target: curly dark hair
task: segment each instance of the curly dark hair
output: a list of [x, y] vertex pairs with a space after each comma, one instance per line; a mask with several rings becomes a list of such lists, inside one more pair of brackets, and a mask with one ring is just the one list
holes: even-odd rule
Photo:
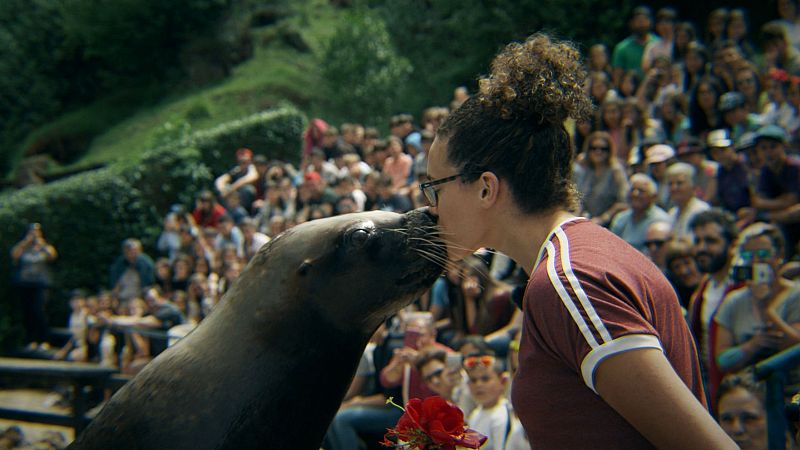
[[448, 160], [463, 173], [462, 182], [473, 182], [484, 171], [490, 171], [509, 182], [515, 203], [526, 213], [537, 213], [557, 207], [574, 207], [576, 200], [575, 188], [571, 182], [574, 151], [564, 122], [567, 118], [584, 119], [592, 113], [592, 103], [583, 88], [586, 75], [578, 50], [569, 43], [555, 40], [544, 34], [538, 33], [531, 36], [523, 43], [511, 43], [496, 56], [491, 66], [491, 74], [479, 81], [479, 91], [450, 115], [438, 131], [439, 137], [447, 140]]

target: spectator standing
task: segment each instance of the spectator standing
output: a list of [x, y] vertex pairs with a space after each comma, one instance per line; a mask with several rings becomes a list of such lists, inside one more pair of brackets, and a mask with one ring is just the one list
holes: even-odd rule
[[645, 48], [641, 64], [642, 71], [646, 73], [653, 67], [653, 63], [658, 57], [666, 58], [671, 62], [674, 51], [675, 23], [677, 18], [677, 14], [673, 8], [666, 7], [658, 10], [656, 14], [655, 29], [659, 39], [650, 41]]
[[642, 76], [642, 57], [648, 44], [659, 39], [658, 37], [651, 33], [652, 21], [652, 16], [650, 8], [644, 6], [640, 6], [633, 9], [629, 24], [631, 35], [619, 42], [614, 48], [612, 56], [613, 77], [615, 85], [618, 85], [623, 73], [628, 70], [636, 70]]
[[152, 258], [143, 252], [142, 244], [138, 239], [130, 238], [124, 241], [122, 245], [122, 253], [110, 267], [110, 286], [114, 295], [118, 298], [122, 305], [126, 305], [133, 298], [141, 297], [147, 288], [155, 284], [155, 267]]
[[12, 282], [21, 302], [25, 331], [25, 341], [29, 350], [40, 348], [45, 350], [49, 349], [49, 333], [45, 311], [48, 291], [52, 283], [52, 277], [49, 266], [59, 256], [54, 246], [46, 241], [40, 223], [32, 223], [28, 227], [25, 237], [11, 248], [11, 259], [16, 268]]
[[665, 222], [669, 220], [668, 214], [661, 208], [655, 204], [657, 189], [656, 183], [648, 175], [637, 173], [630, 176], [628, 195], [628, 204], [629, 208], [622, 211], [615, 216], [610, 226], [611, 231], [640, 251], [645, 252], [646, 234], [648, 227], [654, 222], [658, 221]]
[[700, 271], [705, 274], [699, 286], [690, 299], [688, 321], [696, 341], [701, 360], [701, 367], [707, 394], [710, 400], [716, 399], [716, 392], [721, 376], [714, 358], [714, 350], [716, 343], [716, 324], [714, 318], [725, 296], [740, 285], [730, 278], [731, 261], [729, 255], [729, 249], [735, 242], [737, 235], [737, 229], [732, 215], [719, 209], [711, 209], [697, 215], [690, 224], [694, 235], [695, 260]]

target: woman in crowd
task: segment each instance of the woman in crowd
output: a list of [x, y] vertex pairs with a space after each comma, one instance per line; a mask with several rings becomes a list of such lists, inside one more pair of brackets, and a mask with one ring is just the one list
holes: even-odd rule
[[787, 71], [772, 68], [768, 73], [765, 82], [765, 89], [769, 100], [762, 111], [761, 120], [764, 125], [777, 125], [784, 129], [788, 135], [793, 135], [796, 130], [800, 127], [800, 118], [794, 106], [789, 102], [788, 97], [789, 88], [791, 84], [791, 78]]
[[16, 267], [13, 282], [22, 304], [26, 344], [31, 351], [36, 348], [49, 349], [48, 339], [49, 334], [45, 310], [48, 290], [52, 282], [50, 264], [57, 258], [58, 254], [54, 246], [46, 241], [40, 224], [34, 223], [29, 226], [24, 238], [13, 246], [11, 250], [12, 261]]
[[784, 252], [784, 239], [778, 227], [763, 223], [756, 223], [744, 229], [737, 240], [737, 266], [744, 268], [746, 287], [732, 292], [726, 296], [714, 319], [717, 325], [715, 355], [719, 368], [726, 373], [736, 372], [800, 341], [800, 286], [778, 276]]
[[696, 86], [699, 81], [708, 72], [709, 56], [707, 48], [697, 41], [693, 41], [688, 44], [683, 64], [684, 72], [682, 83], [677, 83], [683, 87], [683, 92], [691, 92]]
[[672, 92], [663, 97], [661, 103], [657, 105], [656, 116], [661, 121], [661, 125], [666, 137], [666, 143], [674, 147], [685, 138], [689, 124], [687, 116], [686, 118], [684, 105], [685, 97], [680, 92]]
[[718, 80], [712, 76], [706, 76], [702, 77], [690, 94], [690, 99], [688, 115], [690, 122], [690, 133], [702, 139], [706, 133], [719, 127], [721, 122], [717, 108], [718, 99], [722, 92], [722, 88]]
[[724, 378], [719, 388], [718, 403], [718, 412], [719, 422], [722, 428], [736, 443], [743, 450], [762, 450], [768, 448], [768, 442], [767, 421], [763, 386], [757, 385], [744, 376], [732, 375]]
[[626, 99], [635, 96], [639, 88], [640, 82], [640, 76], [638, 72], [634, 70], [630, 70], [625, 72], [621, 78], [619, 88], [619, 93], [620, 97]]
[[747, 64], [740, 67], [736, 70], [734, 79], [735, 83], [735, 90], [741, 93], [745, 96], [745, 107], [748, 113], [760, 113], [763, 108], [760, 107], [760, 99], [761, 91], [758, 71], [751, 64]]
[[627, 131], [622, 120], [622, 100], [616, 97], [608, 97], [600, 105], [597, 115], [597, 126], [599, 130], [607, 132], [615, 144], [616, 154], [623, 155], [628, 155], [629, 146]]
[[586, 141], [583, 150], [583, 157], [575, 168], [575, 183], [582, 196], [582, 215], [590, 218], [596, 223], [603, 225], [609, 224], [615, 213], [627, 208], [626, 202], [628, 186], [625, 168], [617, 161], [615, 144], [608, 133], [601, 131], [597, 131], [592, 133]]

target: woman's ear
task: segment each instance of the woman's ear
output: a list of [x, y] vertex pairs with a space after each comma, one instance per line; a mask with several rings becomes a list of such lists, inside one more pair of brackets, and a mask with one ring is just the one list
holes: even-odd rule
[[480, 184], [480, 200], [484, 207], [491, 207], [497, 200], [499, 195], [500, 181], [496, 174], [487, 171], [482, 173], [478, 181]]

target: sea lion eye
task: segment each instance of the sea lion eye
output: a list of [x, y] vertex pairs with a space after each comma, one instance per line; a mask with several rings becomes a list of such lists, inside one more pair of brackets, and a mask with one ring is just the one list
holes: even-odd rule
[[370, 235], [369, 232], [363, 229], [357, 229], [352, 232], [350, 236], [350, 240], [353, 245], [357, 247], [362, 247], [368, 240]]

